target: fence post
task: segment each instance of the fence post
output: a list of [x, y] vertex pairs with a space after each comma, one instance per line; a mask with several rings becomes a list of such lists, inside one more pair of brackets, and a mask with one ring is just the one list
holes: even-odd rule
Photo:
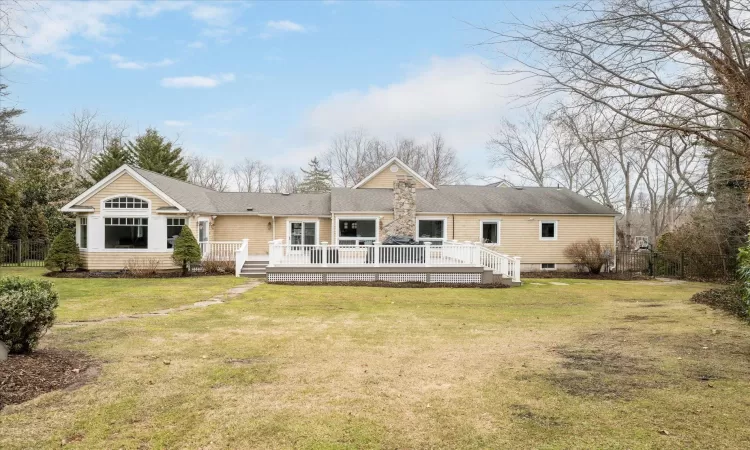
[[17, 240], [17, 262], [18, 266], [21, 266], [23, 261], [22, 254], [22, 239]]
[[684, 268], [685, 258], [684, 252], [681, 252], [680, 257], [680, 278], [684, 278], [685, 276], [685, 272]]
[[424, 263], [426, 267], [430, 267], [431, 265], [431, 251], [430, 251], [432, 243], [430, 242], [425, 242], [424, 245]]
[[373, 253], [373, 262], [375, 267], [379, 267], [380, 265], [380, 259], [381, 247], [382, 243], [378, 241], [374, 242]]
[[323, 267], [327, 267], [328, 265], [328, 243], [324, 241], [324, 242], [321, 243], [322, 253], [322, 258], [321, 262]]

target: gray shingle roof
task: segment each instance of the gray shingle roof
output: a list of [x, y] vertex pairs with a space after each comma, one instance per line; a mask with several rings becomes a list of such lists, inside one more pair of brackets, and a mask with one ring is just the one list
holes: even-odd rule
[[[364, 189], [334, 188], [330, 194], [289, 194], [219, 192], [142, 169], [132, 168], [189, 211], [220, 214], [225, 213], [326, 216], [332, 212], [380, 212], [393, 211], [393, 189]], [[499, 188], [491, 186], [439, 186], [437, 190], [417, 189], [417, 211], [430, 213], [523, 214], [561, 214], [616, 215], [616, 211], [566, 189], [533, 187], [515, 188]]]
[[[615, 215], [619, 213], [566, 189], [533, 187], [515, 188], [500, 188], [489, 186], [439, 186], [437, 190], [416, 189], [417, 212], [497, 214], [566, 214]], [[335, 188], [332, 192], [331, 206], [333, 211], [367, 211], [380, 212], [392, 210], [392, 189], [357, 189]]]
[[[306, 215], [325, 216], [330, 215], [330, 194], [292, 194], [288, 195], [264, 193], [219, 192], [136, 167], [132, 167], [136, 172], [177, 202], [189, 211], [207, 213], [231, 213], [289, 215]], [[252, 207], [252, 211], [247, 210]]]

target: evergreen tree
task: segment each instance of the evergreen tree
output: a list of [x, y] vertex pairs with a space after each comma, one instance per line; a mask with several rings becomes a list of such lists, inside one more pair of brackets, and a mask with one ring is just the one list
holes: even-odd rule
[[67, 229], [56, 236], [50, 248], [47, 258], [44, 265], [50, 270], [56, 269], [64, 272], [70, 269], [74, 269], [80, 266], [80, 255], [78, 246], [75, 240], [75, 235], [71, 230]]
[[172, 258], [175, 263], [181, 266], [183, 276], [187, 275], [189, 265], [201, 261], [201, 252], [200, 247], [192, 232], [188, 226], [183, 226], [183, 227], [179, 235], [175, 240]]
[[103, 152], [93, 158], [91, 169], [87, 172], [92, 181], [91, 185], [101, 180], [123, 165], [132, 163], [131, 153], [123, 146], [119, 139], [113, 139]]
[[6, 238], [8, 230], [11, 225], [17, 201], [17, 195], [14, 188], [9, 179], [0, 173], [0, 242], [3, 242]]
[[38, 204], [34, 204], [28, 214], [29, 219], [28, 224], [28, 238], [33, 241], [47, 241], [49, 238], [49, 233], [47, 220], [45, 214], [44, 208]]
[[185, 181], [188, 179], [188, 164], [183, 160], [181, 147], [172, 148], [172, 143], [167, 141], [154, 129], [148, 128], [146, 133], [137, 137], [135, 141], [127, 143], [126, 147], [134, 164], [139, 167], [148, 170]]
[[316, 156], [308, 164], [309, 170], [301, 169], [304, 174], [304, 178], [299, 187], [299, 191], [305, 193], [316, 193], [329, 192], [331, 189], [332, 181], [330, 171], [322, 168], [319, 161]]

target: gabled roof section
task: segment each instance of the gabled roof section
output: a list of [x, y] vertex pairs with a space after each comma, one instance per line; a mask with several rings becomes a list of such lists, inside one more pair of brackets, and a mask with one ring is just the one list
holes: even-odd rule
[[393, 157], [350, 189], [357, 189], [361, 187], [376, 176], [384, 171], [394, 164], [396, 164], [408, 174], [416, 179], [426, 187], [433, 190], [438, 189], [426, 180], [397, 157]]
[[62, 212], [74, 212], [88, 209], [79, 204], [85, 201], [125, 173], [129, 175], [140, 183], [155, 195], [167, 203], [175, 207], [178, 212], [187, 212], [186, 208], [140, 173], [141, 169], [134, 168], [126, 164], [120, 167], [98, 182], [61, 208]]

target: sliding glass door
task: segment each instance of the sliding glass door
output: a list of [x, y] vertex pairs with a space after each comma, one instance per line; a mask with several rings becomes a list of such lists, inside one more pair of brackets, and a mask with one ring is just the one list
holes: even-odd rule
[[292, 247], [293, 250], [302, 250], [302, 245], [317, 245], [317, 222], [291, 221], [289, 224], [289, 244], [296, 247]]

